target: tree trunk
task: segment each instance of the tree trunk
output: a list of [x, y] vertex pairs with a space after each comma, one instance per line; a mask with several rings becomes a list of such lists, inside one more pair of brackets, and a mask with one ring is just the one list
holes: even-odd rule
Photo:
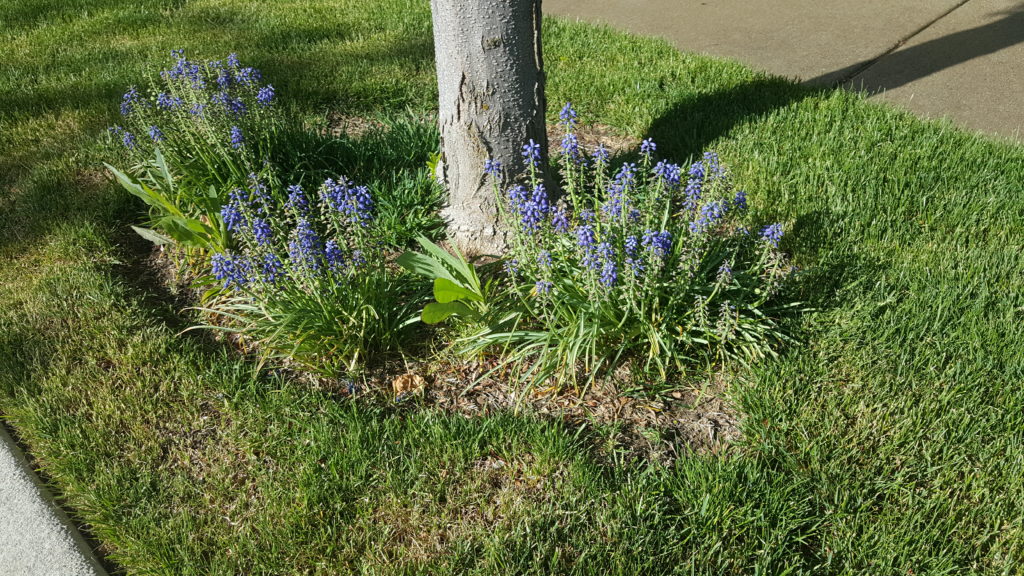
[[505, 231], [498, 225], [496, 199], [489, 180], [484, 174], [484, 163], [489, 158], [500, 162], [505, 176], [515, 176], [525, 170], [522, 147], [530, 138], [540, 145], [543, 158], [547, 158], [543, 61], [541, 47], [541, 0], [431, 0], [439, 94], [439, 124], [441, 140], [441, 160], [438, 171], [449, 191], [449, 201], [442, 213], [448, 223], [450, 237], [459, 248], [469, 254], [499, 254], [505, 245]]

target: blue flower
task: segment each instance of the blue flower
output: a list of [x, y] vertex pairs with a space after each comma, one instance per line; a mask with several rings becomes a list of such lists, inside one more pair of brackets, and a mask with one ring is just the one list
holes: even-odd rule
[[354, 269], [362, 268], [367, 262], [361, 250], [353, 250], [351, 254], [351, 264]]
[[122, 143], [126, 149], [134, 149], [136, 145], [136, 140], [134, 135], [130, 132], [125, 131], [122, 136]]
[[558, 233], [564, 233], [568, 231], [570, 226], [567, 211], [563, 206], [559, 205], [551, 211], [551, 224], [553, 229]]
[[736, 192], [733, 203], [737, 210], [742, 211], [748, 208], [747, 196], [745, 191], [741, 190]]
[[577, 118], [577, 113], [573, 108], [570, 102], [567, 102], [564, 106], [559, 115], [560, 121], [565, 125], [567, 129], [571, 129], [575, 125]]
[[299, 217], [293, 238], [289, 244], [289, 257], [296, 268], [306, 268], [313, 271], [319, 270], [321, 259], [323, 255], [323, 248], [319, 236], [308, 219]]
[[182, 99], [176, 96], [172, 96], [162, 92], [158, 94], [156, 99], [157, 107], [164, 110], [170, 110], [182, 105]]
[[329, 179], [324, 182], [322, 193], [329, 207], [346, 215], [351, 222], [366, 225], [372, 220], [373, 216], [374, 201], [366, 186], [351, 186], [342, 179], [335, 181]]
[[201, 117], [204, 115], [205, 107], [202, 103], [195, 103], [189, 111], [191, 115]]
[[247, 108], [244, 102], [241, 98], [229, 98], [231, 97], [225, 99], [224, 104], [225, 108], [228, 113], [237, 117], [243, 116], [247, 110]]
[[690, 223], [690, 231], [695, 234], [699, 234], [714, 227], [726, 214], [728, 207], [725, 201], [721, 200], [716, 200], [704, 204], [701, 208], [700, 217]]
[[642, 246], [652, 253], [656, 257], [662, 259], [671, 251], [672, 241], [672, 235], [668, 230], [656, 231], [649, 229], [644, 232], [641, 242]]
[[251, 265], [247, 259], [241, 256], [235, 257], [228, 254], [218, 253], [211, 256], [211, 270], [215, 278], [223, 282], [223, 287], [226, 289], [234, 285], [239, 288], [243, 287], [249, 282], [250, 278]]
[[523, 157], [529, 165], [536, 167], [540, 160], [540, 146], [531, 138], [528, 143], [523, 146], [522, 151]]
[[601, 273], [598, 281], [606, 288], [612, 288], [615, 284], [617, 280], [617, 266], [614, 260], [606, 260], [603, 265]]
[[291, 208], [300, 214], [304, 214], [308, 211], [309, 203], [305, 193], [300, 185], [292, 185], [287, 188], [288, 196], [285, 206]]
[[337, 272], [342, 270], [344, 266], [344, 254], [336, 239], [330, 239], [325, 245], [325, 257], [329, 267], [332, 272]]
[[258, 245], [269, 245], [272, 239], [272, 228], [267, 220], [260, 218], [254, 218], [252, 221], [252, 231], [253, 237]]
[[659, 161], [653, 169], [653, 173], [664, 183], [666, 187], [672, 189], [679, 185], [681, 181], [681, 167], [675, 164], [672, 164], [665, 161]]
[[[226, 90], [230, 88], [232, 84], [233, 78], [231, 73], [226, 70], [220, 69], [217, 73], [216, 82], [219, 88]], [[215, 64], [220, 64], [218, 63], [212, 63]]]
[[231, 145], [233, 149], [237, 149], [241, 148], [244, 143], [244, 138], [242, 130], [237, 126], [232, 126], [230, 131], [230, 135]]
[[275, 254], [269, 253], [264, 256], [261, 265], [261, 272], [263, 280], [268, 283], [274, 283], [283, 275], [284, 269], [281, 261]]
[[134, 107], [137, 103], [139, 95], [135, 87], [133, 85], [128, 92], [124, 94], [120, 107], [120, 111], [122, 115], [126, 116], [130, 115]]
[[535, 284], [535, 292], [540, 295], [541, 294], [549, 294], [553, 286], [553, 282], [546, 280], [537, 280]]
[[633, 273], [634, 277], [639, 277], [642, 275], [646, 268], [641, 258], [627, 257], [625, 260], [626, 265]]
[[528, 199], [527, 190], [521, 185], [515, 185], [507, 191], [509, 206], [517, 215], [521, 213], [523, 205]]
[[251, 67], [247, 67], [239, 69], [235, 79], [242, 85], [249, 86], [256, 84], [262, 78], [260, 71]]
[[591, 225], [587, 224], [576, 227], [577, 245], [585, 250], [589, 250], [595, 246], [597, 240], [595, 231]]
[[546, 250], [543, 250], [537, 254], [537, 264], [542, 268], [549, 268], [552, 264], [552, 259], [550, 251]]
[[270, 106], [272, 103], [275, 96], [275, 91], [272, 85], [269, 84], [259, 89], [256, 98], [259, 103], [264, 106]]
[[530, 233], [537, 231], [546, 217], [549, 209], [547, 194], [543, 184], [538, 183], [535, 187], [529, 200], [520, 203], [520, 207], [519, 211], [521, 218], [521, 222], [527, 232]]
[[578, 164], [584, 159], [580, 151], [578, 139], [576, 135], [572, 133], [567, 133], [563, 138], [561, 144], [562, 153], [573, 162]]
[[227, 229], [233, 232], [237, 232], [243, 229], [247, 224], [247, 220], [241, 206], [243, 202], [242, 194], [241, 190], [235, 189], [230, 195], [229, 202], [222, 207], [220, 214], [223, 221]]
[[164, 140], [163, 132], [156, 126], [150, 126], [148, 132], [150, 137], [154, 142], [158, 143]]
[[227, 65], [233, 68], [238, 68], [240, 64], [238, 57], [236, 53], [230, 53], [226, 59]]
[[494, 160], [488, 158], [484, 164], [484, 172], [489, 175], [496, 177], [500, 176], [501, 168], [502, 166], [500, 161]]
[[518, 275], [519, 269], [519, 263], [517, 259], [509, 259], [503, 264], [503, 268], [505, 272], [509, 277], [514, 278]]
[[629, 235], [624, 241], [624, 248], [627, 256], [632, 257], [636, 255], [637, 250], [639, 246], [639, 241], [636, 235]]
[[778, 247], [783, 235], [783, 227], [781, 223], [775, 223], [763, 227], [761, 233], [761, 238], [763, 239], [774, 247]]
[[597, 148], [593, 151], [593, 157], [596, 163], [601, 164], [606, 164], [610, 156], [610, 153], [607, 148], [605, 148], [603, 144], [599, 144]]
[[649, 159], [650, 157], [657, 148], [655, 143], [652, 139], [648, 138], [643, 140], [641, 144], [640, 149], [641, 154]]

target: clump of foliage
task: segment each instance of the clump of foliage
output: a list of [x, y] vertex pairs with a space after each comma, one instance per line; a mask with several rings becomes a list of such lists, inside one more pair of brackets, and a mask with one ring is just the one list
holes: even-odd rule
[[272, 178], [271, 147], [283, 122], [275, 104], [275, 92], [272, 85], [262, 83], [260, 70], [242, 65], [234, 53], [225, 59], [202, 63], [188, 60], [182, 50], [173, 51], [174, 65], [160, 72], [150, 86], [141, 90], [133, 86], [123, 96], [120, 107], [124, 122], [109, 130], [120, 145], [126, 173], [115, 172], [123, 185], [151, 205], [151, 226], [169, 236], [146, 230], [139, 231], [148, 238], [160, 242], [175, 241], [184, 246], [211, 249], [227, 247], [229, 240], [217, 215], [227, 198], [228, 191], [255, 177]]
[[254, 179], [246, 187], [233, 190], [220, 215], [237, 242], [237, 249], [211, 254], [210, 270], [220, 285], [207, 310], [231, 320], [220, 328], [233, 331], [256, 343], [264, 354], [289, 359], [312, 371], [330, 375], [358, 369], [373, 355], [399, 348], [411, 310], [409, 300], [416, 287], [387, 268], [385, 249], [375, 222], [374, 201], [367, 188], [342, 179], [327, 179], [314, 194], [309, 194], [299, 185], [288, 186], [285, 202], [275, 201], [266, 184]]
[[[608, 151], [600, 146], [588, 156], [575, 136], [576, 113], [568, 103], [560, 115], [566, 131], [559, 160], [565, 197], [554, 203], [544, 186], [538, 145], [531, 141], [522, 149], [530, 173], [502, 194], [500, 216], [508, 232], [509, 248], [504, 260], [506, 279], [503, 305], [495, 305], [492, 320], [459, 341], [460, 349], [474, 354], [499, 347], [527, 381], [576, 382], [581, 370], [589, 379], [633, 359], [647, 373], [662, 377], [708, 355], [749, 360], [774, 354], [772, 347], [789, 339], [779, 325], [779, 314], [791, 306], [778, 301], [785, 281], [793, 269], [779, 247], [784, 228], [779, 222], [752, 229], [749, 219], [746, 192], [736, 189], [728, 171], [711, 151], [684, 171], [681, 166], [654, 159], [655, 142], [643, 141], [638, 163], [624, 163], [612, 176]], [[485, 168], [497, 182], [502, 167], [490, 161]], [[479, 321], [475, 315], [460, 315], [464, 321]]]
[[[123, 172], [107, 165], [124, 187], [150, 205], [150, 228], [134, 228], [143, 236], [159, 244], [173, 244], [188, 250], [195, 286], [207, 289], [201, 300], [211, 319], [203, 327], [233, 332], [265, 356], [289, 360], [313, 372], [330, 375], [359, 369], [373, 357], [400, 347], [408, 323], [410, 300], [420, 285], [388, 268], [387, 240], [392, 231], [377, 225], [380, 208], [368, 188], [343, 179], [328, 179], [312, 194], [297, 184], [285, 187], [271, 159], [271, 149], [288, 126], [276, 109], [274, 87], [262, 83], [260, 71], [242, 65], [234, 54], [222, 61], [195, 63], [176, 50], [174, 66], [159, 73], [159, 80], [144, 93], [133, 87], [124, 96], [120, 105], [125, 125], [111, 128], [129, 168]], [[309, 174], [297, 169], [292, 176], [301, 183]]]

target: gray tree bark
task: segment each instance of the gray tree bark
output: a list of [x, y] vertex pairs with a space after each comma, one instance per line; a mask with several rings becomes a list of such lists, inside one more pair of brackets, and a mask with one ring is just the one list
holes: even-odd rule
[[431, 0], [439, 94], [439, 124], [441, 140], [441, 160], [438, 171], [449, 192], [448, 204], [442, 212], [448, 224], [450, 239], [463, 251], [470, 254], [499, 254], [505, 246], [505, 232], [498, 223], [496, 199], [489, 181], [484, 172], [484, 163], [489, 158], [500, 162], [506, 177], [522, 173], [525, 166], [521, 148], [530, 138], [541, 146], [542, 158], [547, 158], [543, 61], [541, 47], [541, 0]]

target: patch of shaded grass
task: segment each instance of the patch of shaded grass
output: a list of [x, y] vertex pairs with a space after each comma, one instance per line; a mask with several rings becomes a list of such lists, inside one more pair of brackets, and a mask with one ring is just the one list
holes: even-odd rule
[[95, 135], [114, 120], [120, 93], [174, 47], [204, 58], [236, 51], [265, 72], [295, 115], [315, 119], [333, 111], [394, 121], [399, 128], [363, 139], [331, 141], [299, 135], [289, 144], [323, 162], [311, 169], [346, 173], [392, 195], [395, 239], [432, 226], [429, 205], [438, 199], [418, 174], [434, 148], [432, 129], [412, 121], [435, 107], [429, 19], [426, 2], [289, 1], [258, 5], [242, 1], [42, 2], [22, 0], [0, 8], [0, 34], [8, 50], [0, 84], [0, 414], [17, 429], [56, 486], [119, 564], [131, 573], [579, 573], [1014, 573], [1024, 552], [1024, 393], [1024, 295], [1016, 288], [1024, 271], [1024, 149], [980, 138], [839, 92], [814, 91], [751, 72], [738, 64], [675, 52], [664, 43], [579, 24], [547, 21], [545, 33], [550, 102], [573, 101], [585, 116], [634, 136], [654, 135], [664, 156], [681, 159], [713, 146], [755, 198], [754, 213], [790, 226], [784, 245], [809, 274], [801, 290], [820, 310], [804, 319], [805, 345], [743, 373], [731, 390], [744, 414], [744, 443], [724, 453], [680, 458], [673, 467], [597, 464], [582, 437], [565, 427], [511, 415], [472, 419], [424, 410], [398, 410], [349, 401], [248, 364], [215, 341], [174, 334], [118, 240], [141, 209], [96, 175]]

